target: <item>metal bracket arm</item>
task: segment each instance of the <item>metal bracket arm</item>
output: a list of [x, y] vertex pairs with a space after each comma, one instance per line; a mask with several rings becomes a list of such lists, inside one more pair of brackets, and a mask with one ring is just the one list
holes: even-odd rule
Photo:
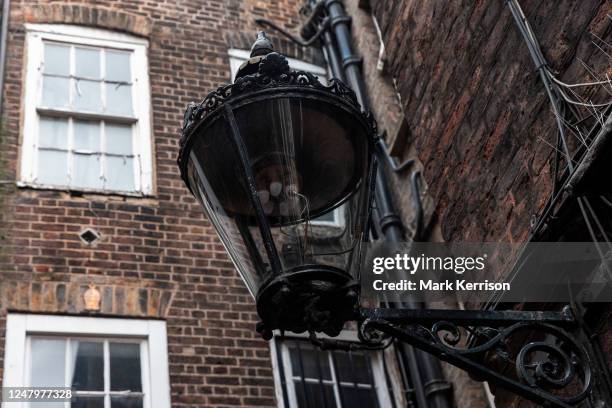
[[379, 344], [390, 337], [410, 344], [466, 371], [477, 380], [490, 382], [544, 406], [566, 408], [574, 407], [588, 397], [592, 384], [590, 357], [587, 351], [567, 330], [578, 326], [570, 309], [566, 307], [563, 311], [496, 311], [462, 310], [366, 309], [360, 310], [360, 340], [367, 344]]

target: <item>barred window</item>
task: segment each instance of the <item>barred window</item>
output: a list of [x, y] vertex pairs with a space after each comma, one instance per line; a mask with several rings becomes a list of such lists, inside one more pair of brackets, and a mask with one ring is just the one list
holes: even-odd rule
[[383, 365], [381, 352], [367, 351], [322, 351], [303, 339], [276, 340], [278, 368], [285, 408], [387, 408], [395, 406], [391, 387], [387, 380]]

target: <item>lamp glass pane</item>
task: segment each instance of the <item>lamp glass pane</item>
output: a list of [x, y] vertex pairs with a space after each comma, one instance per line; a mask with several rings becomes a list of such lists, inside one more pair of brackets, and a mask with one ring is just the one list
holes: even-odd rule
[[[193, 192], [204, 205], [222, 240], [253, 295], [261, 285], [273, 276], [268, 252], [277, 253], [282, 273], [308, 265], [323, 265], [347, 272], [357, 272], [354, 267], [359, 257], [359, 245], [367, 212], [367, 182], [370, 165], [370, 146], [366, 128], [362, 122], [355, 119], [355, 114], [334, 103], [304, 98], [281, 97], [264, 99], [236, 106], [234, 113], [239, 139], [248, 157], [245, 163], [241, 161], [225, 117], [221, 117], [192, 136], [195, 141], [191, 149], [188, 170], [189, 182]], [[333, 217], [333, 213], [339, 205], [343, 205], [344, 222], [313, 225], [309, 220], [319, 217]], [[256, 192], [265, 222], [261, 223], [255, 206], [248, 192], [252, 190]], [[274, 242], [266, 242], [262, 239], [261, 228], [270, 230]], [[245, 173], [245, 166], [253, 176], [254, 184], [249, 186]]]
[[[349, 112], [336, 105], [305, 98], [276, 98], [252, 104], [237, 110], [236, 117], [241, 135], [247, 148], [257, 190], [273, 234], [274, 241], [284, 272], [308, 265], [325, 265], [347, 272], [351, 270], [357, 244], [360, 239], [360, 214], [366, 210], [362, 204], [364, 195], [367, 191], [363, 188], [367, 177], [369, 146], [363, 125]], [[344, 202], [346, 222], [341, 224], [313, 224], [310, 220], [322, 218], [334, 219], [334, 210]]]
[[231, 202], [241, 208], [247, 208], [249, 200], [245, 183], [240, 181], [244, 178], [240, 160], [233, 143], [229, 129], [223, 121], [217, 120], [197, 136], [191, 151], [188, 169], [188, 175], [193, 193], [204, 207], [211, 221], [214, 225], [224, 245], [251, 293], [254, 295], [260, 282], [269, 271], [269, 262], [261, 248], [254, 248], [251, 240], [249, 240], [250, 234], [259, 234], [254, 227], [250, 226], [246, 217], [234, 211]]

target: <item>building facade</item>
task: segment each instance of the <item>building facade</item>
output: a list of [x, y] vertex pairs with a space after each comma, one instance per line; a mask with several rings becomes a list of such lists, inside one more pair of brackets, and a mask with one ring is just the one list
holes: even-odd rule
[[[185, 106], [231, 78], [232, 62], [250, 47], [256, 33], [253, 18], [266, 16], [294, 28], [298, 23], [299, 1], [280, 2], [271, 6], [255, 1], [147, 2], [99, 2], [11, 1], [9, 8], [3, 97], [2, 182], [1, 352], [3, 385], [29, 384], [68, 385], [80, 389], [78, 407], [276, 406], [276, 391], [269, 345], [255, 335], [255, 307], [209, 224], [180, 179], [176, 163], [179, 130]], [[277, 47], [287, 55], [317, 67], [324, 65], [321, 55], [278, 40]], [[91, 285], [99, 296], [99, 306], [89, 311], [84, 295]]]
[[[79, 407], [181, 407], [416, 406], [412, 381], [393, 348], [383, 353], [317, 351], [300, 337], [262, 341], [254, 330], [257, 319], [254, 304], [202, 210], [181, 182], [176, 164], [180, 127], [185, 106], [232, 79], [256, 36], [256, 18], [264, 18], [296, 33], [304, 20], [303, 1], [203, 0], [197, 2], [4, 0], [7, 27], [2, 104], [0, 187], [0, 369], [3, 386], [48, 385], [73, 387]], [[427, 2], [346, 0], [344, 5], [353, 18], [352, 32], [359, 51], [377, 119], [393, 155], [418, 161], [408, 173], [388, 174], [409, 237], [415, 224], [409, 178], [414, 169], [421, 170], [426, 191], [423, 197], [427, 240], [523, 241], [529, 238], [532, 218], [542, 211], [551, 192], [554, 119], [528, 52], [504, 2]], [[567, 83], [593, 81], [581, 60], [600, 75], [610, 74], [610, 59], [596, 48], [610, 42], [610, 5], [603, 1], [567, 1], [556, 4], [523, 4], [553, 70]], [[474, 381], [461, 371], [444, 365], [456, 407], [525, 406], [513, 397]], [[287, 56], [294, 67], [328, 77], [326, 57], [320, 48], [297, 46], [283, 36], [270, 33], [277, 50]], [[590, 316], [602, 334], [597, 338], [603, 350], [610, 350], [609, 307]], [[339, 214], [318, 223], [340, 224]], [[354, 330], [341, 334], [348, 342], [356, 339]], [[596, 99], [603, 92], [598, 88], [587, 98]]]
[[[422, 240], [437, 242], [503, 242], [507, 243], [609, 241], [610, 222], [609, 183], [604, 181], [609, 161], [609, 147], [593, 149], [595, 140], [608, 140], [610, 121], [609, 77], [611, 70], [610, 47], [612, 35], [611, 4], [605, 1], [515, 2], [421, 2], [372, 0], [368, 2], [349, 2], [350, 13], [363, 29], [352, 31], [364, 59], [364, 70], [373, 108], [391, 154], [398, 161], [415, 159], [411, 169], [393, 173], [387, 166], [388, 179], [393, 184], [395, 202], [409, 233], [414, 237], [419, 225], [411, 179], [416, 172], [421, 174]], [[592, 334], [582, 342], [593, 345], [602, 380], [609, 396], [612, 340], [609, 302], [578, 306], [579, 318]], [[493, 389], [496, 406], [536, 406], [500, 389]], [[463, 304], [467, 308], [533, 308], [554, 309], [559, 305], [505, 304], [493, 301], [488, 304]], [[498, 269], [497, 278], [506, 279], [520, 259], [517, 253]], [[595, 398], [584, 406], [607, 406], [601, 399]], [[541, 55], [534, 56], [530, 48], [540, 48]], [[589, 168], [580, 182], [580, 168]], [[453, 368], [447, 370], [448, 378], [454, 378]], [[523, 33], [524, 21], [529, 25], [529, 32]], [[589, 274], [590, 268], [576, 272]]]

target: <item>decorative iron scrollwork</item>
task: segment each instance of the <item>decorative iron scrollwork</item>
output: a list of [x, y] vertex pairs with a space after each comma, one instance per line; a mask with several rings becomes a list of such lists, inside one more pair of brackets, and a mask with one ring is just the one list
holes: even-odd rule
[[[346, 84], [335, 78], [330, 79], [328, 85], [322, 83], [315, 74], [303, 71], [294, 71], [290, 70], [287, 60], [283, 55], [273, 52], [268, 54], [260, 60], [258, 69], [256, 73], [239, 77], [233, 83], [218, 88], [210, 93], [199, 103], [192, 102], [188, 104], [184, 115], [180, 141], [181, 151], [185, 144], [187, 138], [194, 126], [225, 104], [235, 98], [251, 92], [280, 87], [293, 87], [314, 89], [330, 93], [341, 98], [357, 109], [361, 110], [355, 94]], [[371, 114], [366, 114], [369, 122], [373, 129], [372, 133], [376, 135], [376, 123]]]
[[[520, 319], [508, 319], [507, 324], [490, 325], [448, 321], [424, 322], [413, 323], [407, 319], [403, 323], [396, 318], [393, 322], [374, 316], [369, 316], [360, 322], [360, 340], [367, 343], [375, 342], [386, 335], [411, 344], [435, 355], [445, 361], [466, 370], [477, 379], [484, 380], [511, 390], [531, 400], [546, 406], [567, 408], [576, 406], [587, 398], [592, 385], [592, 373], [588, 352], [567, 331], [555, 324], [533, 321], [517, 321]], [[509, 366], [515, 367], [508, 373]]]

